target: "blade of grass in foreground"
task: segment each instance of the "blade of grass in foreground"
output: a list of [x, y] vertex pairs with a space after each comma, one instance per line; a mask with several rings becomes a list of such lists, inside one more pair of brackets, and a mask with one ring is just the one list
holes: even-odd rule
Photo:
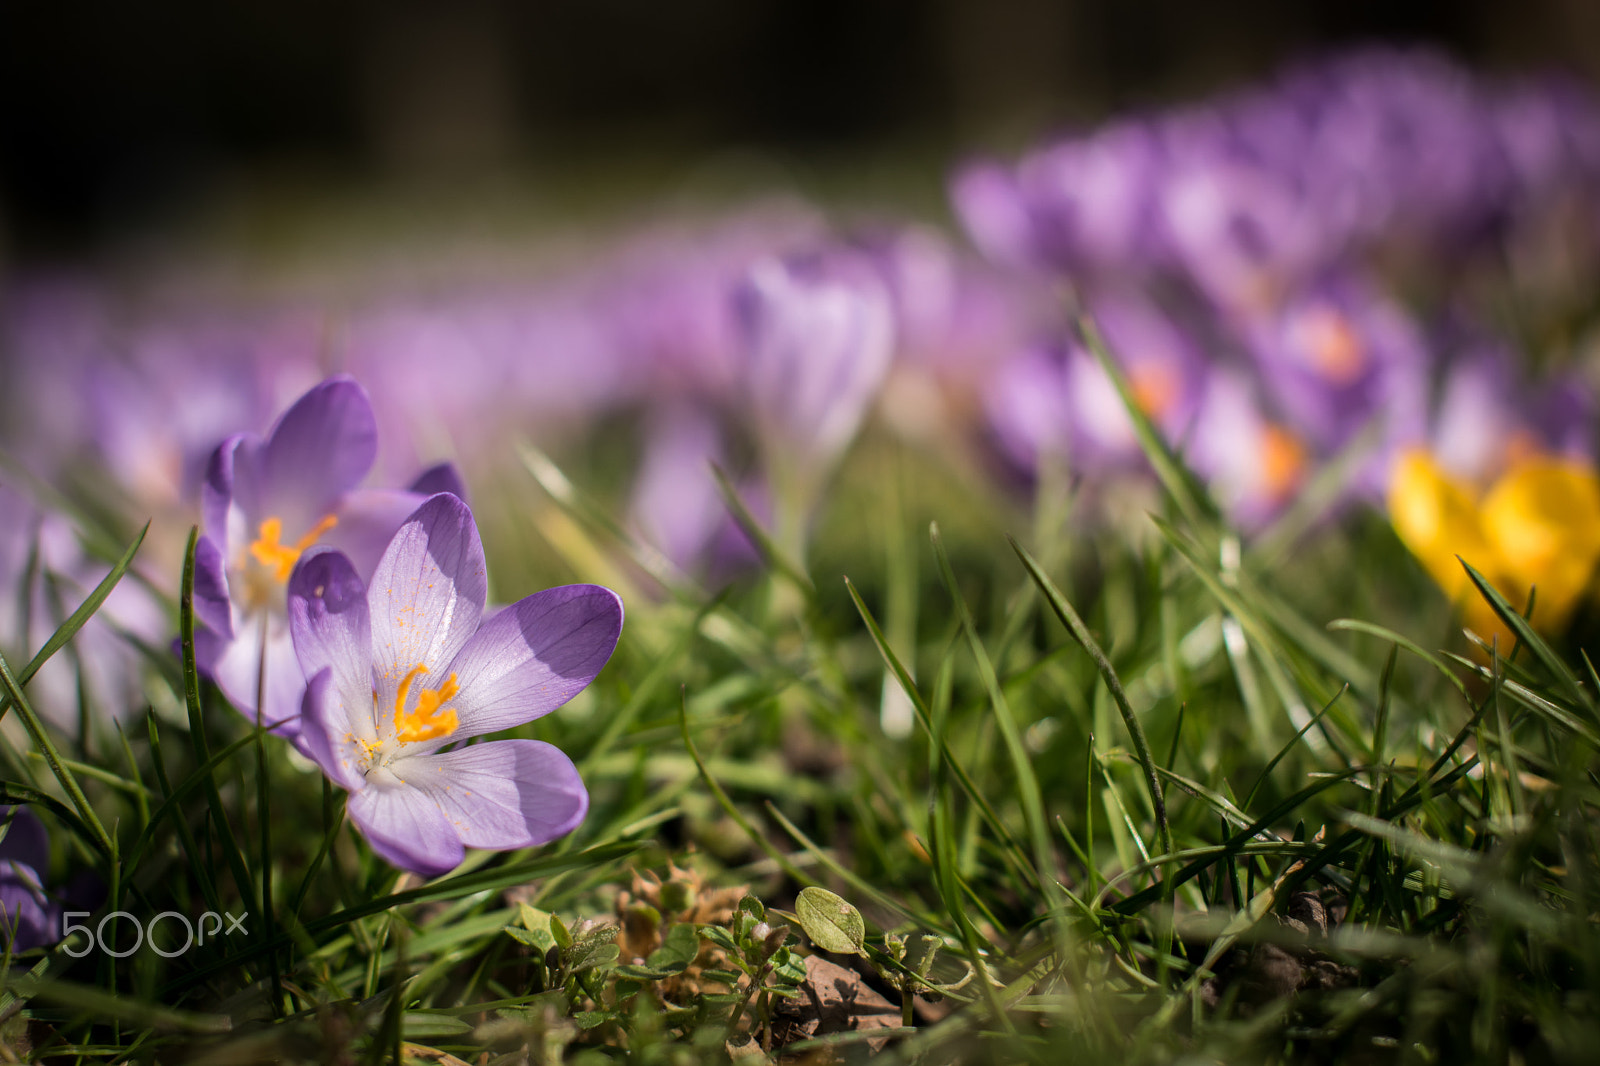
[[1013, 549], [1059, 619], [1079, 645], [1089, 654], [1107, 687], [1131, 736], [1156, 818], [1163, 854], [1171, 854], [1174, 848], [1164, 795], [1147, 738], [1114, 669], [1074, 609], [1027, 551], [1013, 539], [1009, 538]]
[[[102, 605], [128, 570], [141, 546], [149, 527], [148, 521], [111, 570], [76, 610], [65, 620], [17, 675], [18, 684], [25, 686], [49, 659], [72, 639], [88, 620]], [[0, 719], [12, 704], [9, 692], [0, 694]]]
[[1576, 708], [1586, 711], [1591, 719], [1596, 716], [1595, 696], [1585, 693], [1579, 681], [1556, 652], [1536, 633], [1532, 627], [1476, 569], [1457, 557], [1472, 582], [1500, 619], [1547, 670]]
[[[196, 762], [202, 767], [208, 765], [210, 758], [203, 723], [195, 640], [194, 586], [198, 529], [192, 526], [186, 548], [180, 596], [180, 642], [184, 696]], [[203, 781], [207, 794], [210, 815], [216, 827], [225, 857], [242, 899], [259, 912], [261, 903], [253, 897], [254, 880], [232, 830], [214, 775], [207, 771]]]
[[1050, 873], [1054, 864], [1038, 781], [1016, 725], [1015, 720], [956, 579], [936, 523], [930, 525], [930, 536], [941, 574], [986, 688], [994, 711], [994, 720], [1006, 746], [1016, 780], [1016, 787], [1033, 849], [1036, 881], [1046, 896], [1053, 894], [1054, 881]]
[[1037, 876], [1020, 844], [1005, 825], [987, 798], [947, 746], [943, 732], [915, 683], [890, 647], [875, 618], [847, 575], [844, 580], [848, 592], [884, 660], [909, 698], [918, 721], [930, 737], [930, 749], [938, 763], [948, 768], [988, 825], [1004, 845], [1002, 852], [1017, 871], [1027, 879], [1037, 881]]
[[115, 844], [89, 803], [70, 768], [64, 763], [26, 697], [4, 656], [0, 654], [0, 681], [22, 720], [26, 729], [90, 833], [89, 841], [109, 859], [114, 857], [116, 850]]
[[1189, 522], [1197, 529], [1213, 528], [1216, 518], [1216, 509], [1195, 477], [1187, 470], [1168, 446], [1135, 397], [1132, 388], [1092, 319], [1081, 314], [1074, 322], [1081, 337], [1114, 385], [1142, 449], [1163, 486]]

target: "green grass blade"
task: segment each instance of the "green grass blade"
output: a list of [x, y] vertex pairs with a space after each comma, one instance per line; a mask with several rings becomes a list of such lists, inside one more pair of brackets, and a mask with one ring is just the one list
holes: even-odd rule
[[1059, 619], [1077, 643], [1089, 654], [1115, 703], [1132, 740], [1136, 755], [1144, 774], [1145, 784], [1156, 819], [1162, 853], [1170, 853], [1174, 850], [1172, 832], [1169, 824], [1165, 798], [1157, 771], [1157, 766], [1142, 726], [1130, 703], [1116, 672], [1074, 609], [1027, 551], [1012, 538], [1011, 546]]
[[[196, 763], [204, 768], [211, 765], [204, 726], [195, 645], [194, 585], [196, 552], [199, 534], [197, 526], [191, 528], [186, 549], [180, 597], [180, 643], [185, 704]], [[241, 897], [259, 912], [261, 902], [253, 897], [254, 881], [244, 855], [235, 838], [214, 776], [208, 771], [202, 781], [207, 793], [209, 815], [216, 828], [223, 852]]]
[[23, 723], [25, 728], [89, 832], [88, 840], [109, 859], [115, 854], [115, 845], [78, 783], [76, 776], [63, 760], [31, 706], [4, 656], [0, 653], [0, 681]]
[[[25, 686], [48, 660], [71, 640], [110, 595], [130, 567], [150, 527], [148, 521], [110, 571], [83, 602], [55, 631], [17, 676], [19, 684]], [[0, 718], [12, 704], [10, 692], [0, 693]]]

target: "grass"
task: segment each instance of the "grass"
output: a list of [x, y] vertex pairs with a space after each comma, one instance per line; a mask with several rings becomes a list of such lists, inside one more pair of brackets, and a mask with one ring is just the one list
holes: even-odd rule
[[[1453, 634], [1447, 608], [1376, 515], [1301, 516], [1247, 544], [1226, 528], [1179, 463], [1146, 436], [1168, 496], [1139, 530], [1044, 520], [1076, 506], [1070, 495], [1027, 508], [901, 442], [869, 436], [836, 476], [804, 560], [763, 542], [764, 569], [721, 590], [672, 575], [614, 519], [613, 486], [570, 479], [552, 457], [526, 450], [526, 469], [503, 471], [490, 545], [527, 544], [502, 570], [526, 581], [603, 580], [624, 592], [629, 620], [612, 664], [572, 706], [514, 734], [552, 740], [574, 756], [593, 795], [589, 819], [571, 837], [533, 853], [472, 853], [456, 873], [422, 884], [376, 860], [343, 816], [342, 795], [282, 744], [235, 713], [194, 672], [188, 582], [178, 600], [181, 670], [155, 651], [150, 685], [171, 690], [119, 735], [99, 713], [89, 734], [73, 737], [41, 721], [28, 701], [28, 678], [64, 647], [135, 559], [140, 542], [22, 669], [3, 662], [4, 705], [27, 729], [4, 732], [4, 798], [41, 812], [53, 831], [54, 872], [96, 871], [112, 946], [159, 913], [246, 915], [243, 935], [215, 933], [169, 959], [144, 947], [119, 959], [74, 939], [8, 959], [0, 1033], [14, 1057], [63, 1061], [698, 1063], [733, 1056], [928, 1062], [1578, 1062], [1600, 1041], [1600, 852], [1596, 852], [1600, 678], [1570, 643], [1549, 643], [1475, 575], [1518, 647], [1476, 649]], [[890, 1009], [880, 1031], [795, 1034], [819, 943]]]

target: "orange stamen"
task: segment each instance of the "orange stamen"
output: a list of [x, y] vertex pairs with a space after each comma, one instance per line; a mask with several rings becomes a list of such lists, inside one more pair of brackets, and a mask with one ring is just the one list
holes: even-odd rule
[[459, 721], [456, 710], [441, 706], [460, 692], [454, 672], [438, 689], [424, 689], [419, 694], [416, 708], [410, 712], [405, 709], [411, 683], [418, 675], [427, 673], [426, 667], [420, 664], [411, 669], [399, 685], [395, 702], [394, 717], [397, 739], [401, 742], [414, 742], [435, 739], [451, 734], [458, 728]]
[[284, 545], [280, 542], [282, 534], [282, 520], [276, 516], [265, 519], [260, 526], [258, 539], [249, 545], [249, 552], [262, 566], [273, 567], [276, 579], [281, 583], [287, 581], [300, 555], [317, 542], [320, 537], [338, 524], [338, 518], [331, 513], [322, 517], [311, 530], [292, 545]]
[[1367, 365], [1367, 352], [1361, 337], [1350, 324], [1346, 317], [1329, 308], [1311, 313], [1305, 325], [1312, 363], [1321, 375], [1336, 385], [1348, 385], [1353, 383], [1365, 372]]
[[1270, 424], [1263, 429], [1261, 447], [1262, 476], [1269, 499], [1280, 500], [1299, 485], [1305, 471], [1307, 460], [1306, 450], [1298, 438], [1281, 426]]
[[1136, 404], [1149, 417], [1158, 418], [1165, 414], [1177, 399], [1178, 387], [1173, 375], [1166, 366], [1147, 364], [1133, 368], [1129, 373], [1130, 387]]

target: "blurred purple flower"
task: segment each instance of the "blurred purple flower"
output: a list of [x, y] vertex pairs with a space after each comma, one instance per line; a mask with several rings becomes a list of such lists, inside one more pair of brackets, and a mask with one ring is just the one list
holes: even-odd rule
[[43, 876], [49, 865], [48, 837], [42, 822], [25, 807], [0, 809], [0, 822], [10, 819], [4, 840], [0, 840], [0, 906], [4, 912], [0, 919], [0, 946], [11, 952], [19, 952], [56, 943], [61, 939], [61, 906], [44, 891]]
[[589, 684], [610, 657], [620, 634], [624, 613], [617, 595], [599, 586], [577, 585], [538, 592], [482, 620], [487, 584], [482, 544], [468, 506], [450, 494], [432, 496], [399, 528], [367, 585], [345, 554], [316, 548], [301, 558], [289, 582], [289, 608], [295, 651], [310, 682], [304, 698], [303, 747], [333, 781], [350, 791], [348, 811], [380, 857], [424, 877], [442, 874], [462, 862], [465, 847], [509, 849], [543, 844], [573, 830], [587, 812], [587, 793], [570, 758], [549, 744], [521, 738], [442, 750], [448, 745], [526, 723], [556, 709]]
[[[1000, 368], [988, 393], [988, 411], [998, 439], [1013, 458], [1029, 469], [1046, 452], [1070, 457], [1077, 472], [1091, 475], [1143, 459], [1133, 424], [1111, 378], [1090, 351], [1073, 341], [1057, 350], [1034, 348]], [[1162, 308], [1130, 289], [1101, 292], [1090, 298], [1091, 311], [1112, 357], [1116, 359], [1131, 388], [1135, 402], [1170, 442], [1178, 443], [1186, 436], [1199, 404], [1206, 376], [1204, 355], [1187, 334]]]
[[[143, 705], [144, 654], [137, 645], [158, 646], [171, 623], [155, 597], [130, 575], [121, 580], [95, 615], [78, 631], [71, 644], [45, 663], [27, 686], [30, 699], [42, 716], [73, 736], [79, 732], [79, 696], [98, 721], [131, 716]], [[67, 517], [45, 511], [14, 489], [0, 486], [0, 604], [0, 644], [16, 664], [26, 662], [111, 569], [87, 554]]]
[[711, 474], [711, 463], [723, 461], [720, 437], [714, 421], [701, 412], [675, 408], [661, 413], [652, 427], [638, 472], [631, 509], [633, 520], [646, 541], [662, 552], [680, 571], [693, 572], [728, 515]]
[[814, 474], [830, 465], [854, 436], [889, 368], [894, 344], [893, 314], [884, 287], [865, 262], [842, 254], [797, 259], [765, 259], [753, 265], [735, 294], [735, 309], [746, 356], [746, 379], [756, 431], [767, 449], [770, 462], [791, 463]]
[[1465, 341], [1445, 371], [1427, 440], [1430, 451], [1443, 470], [1468, 484], [1487, 485], [1518, 461], [1544, 453], [1588, 462], [1594, 456], [1596, 403], [1592, 393], [1578, 378], [1562, 374], [1531, 390], [1520, 379], [1512, 351], [1481, 336]]
[[1310, 454], [1304, 441], [1289, 427], [1266, 416], [1251, 379], [1233, 369], [1217, 368], [1209, 375], [1193, 428], [1183, 450], [1183, 458], [1207, 485], [1213, 499], [1237, 526], [1247, 531], [1259, 528], [1283, 509], [1303, 483], [1309, 471]]
[[1342, 272], [1303, 288], [1278, 309], [1246, 320], [1242, 326], [1266, 390], [1295, 433], [1319, 456], [1326, 457], [1338, 452], [1369, 424], [1378, 423], [1375, 455], [1357, 473], [1357, 488], [1371, 492], [1381, 491], [1392, 456], [1421, 440], [1425, 428], [1430, 371], [1429, 354], [1420, 331], [1403, 310], [1384, 297], [1365, 278]]

